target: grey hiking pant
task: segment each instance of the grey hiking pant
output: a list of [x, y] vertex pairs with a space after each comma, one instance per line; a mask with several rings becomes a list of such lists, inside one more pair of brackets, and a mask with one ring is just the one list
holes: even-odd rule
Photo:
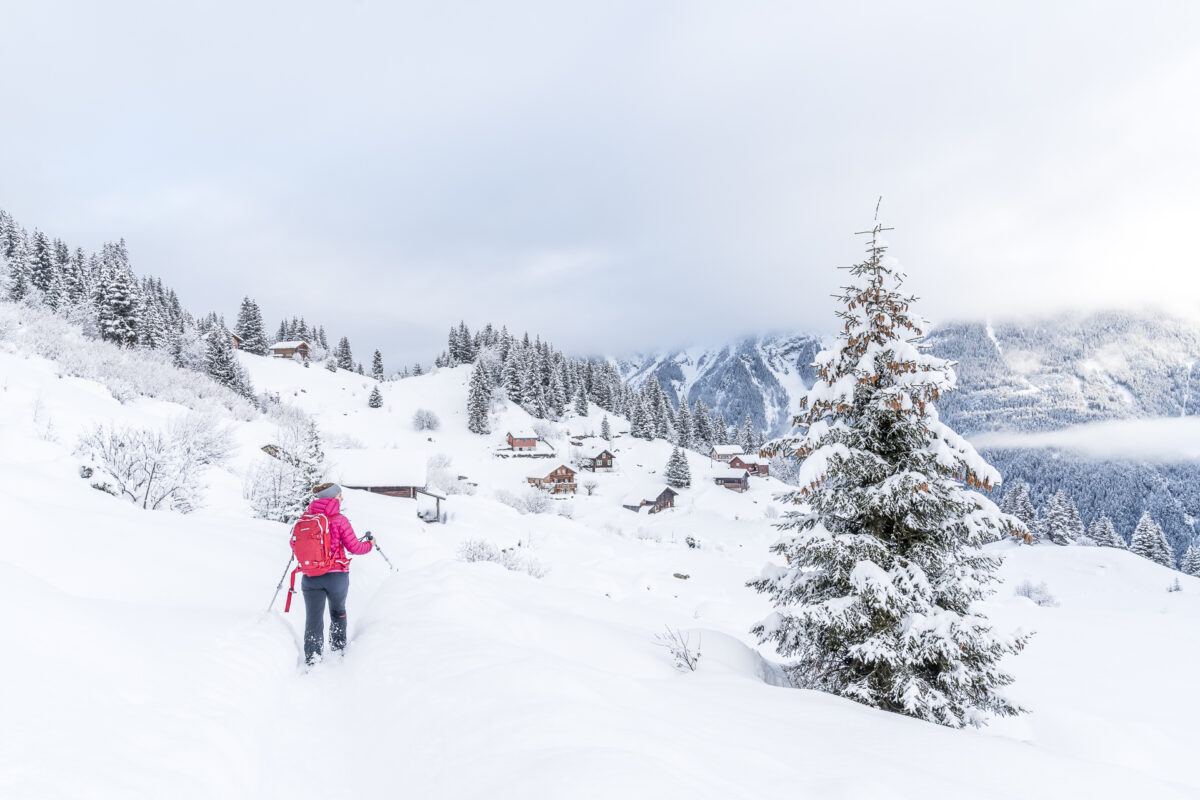
[[346, 643], [346, 602], [349, 586], [349, 572], [332, 572], [316, 577], [302, 576], [302, 591], [306, 608], [306, 619], [304, 646], [306, 663], [312, 665], [323, 650], [324, 638], [324, 613], [327, 599], [330, 611], [330, 643], [333, 650], [342, 650]]

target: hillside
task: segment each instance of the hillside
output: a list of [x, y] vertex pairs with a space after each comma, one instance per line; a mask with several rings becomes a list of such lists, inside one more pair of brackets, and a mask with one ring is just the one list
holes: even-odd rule
[[[1200, 787], [1190, 763], [1190, 721], [1200, 711], [1186, 670], [1200, 655], [1200, 580], [1181, 576], [1182, 592], [1165, 592], [1177, 575], [1124, 552], [1084, 548], [1016, 548], [1003, 543], [1005, 582], [987, 608], [998, 626], [1038, 631], [1025, 652], [1011, 662], [1014, 698], [1033, 713], [977, 731], [952, 731], [815, 693], [781, 687], [773, 652], [760, 651], [746, 631], [768, 609], [744, 584], [768, 562], [778, 483], [766, 478], [742, 496], [705, 481], [713, 465], [690, 454], [693, 488], [681, 492], [676, 508], [651, 516], [622, 509], [621, 500], [659, 486], [670, 447], [617, 436], [615, 473], [596, 475], [596, 494], [551, 503], [549, 513], [521, 513], [509, 504], [523, 495], [525, 475], [559, 461], [494, 457], [504, 431], [535, 424], [509, 403], [495, 407], [492, 436], [470, 435], [464, 422], [468, 366], [383, 385], [384, 408], [368, 409], [371, 378], [242, 355], [255, 386], [313, 415], [325, 438], [331, 478], [377, 480], [434, 466], [445, 494], [446, 524], [425, 524], [416, 515], [423, 502], [349, 491], [347, 513], [359, 531], [374, 530], [396, 573], [373, 554], [355, 559], [349, 604], [351, 645], [344, 659], [304, 672], [298, 665], [299, 614], [263, 613], [288, 556], [286, 526], [252, 519], [242, 492], [247, 472], [277, 435], [277, 419], [233, 413], [215, 400], [196, 400], [233, 436], [234, 457], [208, 475], [206, 499], [194, 512], [146, 511], [90, 487], [72, 450], [79, 435], [97, 424], [161, 428], [190, 410], [180, 402], [142, 397], [119, 401], [100, 383], [66, 375], [56, 362], [31, 354], [20, 329], [0, 335], [0, 482], [12, 495], [10, 522], [20, 544], [0, 555], [5, 600], [23, 614], [0, 659], [0, 702], [8, 722], [0, 733], [0, 797], [409, 797], [734, 798], [779, 794], [816, 798], [939, 797], [1193, 797]], [[542, 577], [458, 558], [459, 544], [475, 538], [514, 548], [541, 567]], [[680, 674], [653, 638], [665, 625], [685, 631], [702, 652], [699, 671]], [[1060, 605], [1041, 607], [1013, 591], [1022, 580], [1046, 584]], [[554, 436], [598, 430], [601, 411], [556, 425]], [[305, 756], [316, 738], [340, 755], [335, 766], [313, 768]], [[413, 431], [411, 416], [424, 407], [441, 417], [437, 431]]]

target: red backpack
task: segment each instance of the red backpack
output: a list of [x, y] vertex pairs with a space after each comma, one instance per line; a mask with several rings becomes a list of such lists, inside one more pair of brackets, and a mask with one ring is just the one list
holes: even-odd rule
[[349, 558], [333, 558], [333, 540], [328, 517], [320, 514], [304, 514], [294, 525], [290, 542], [298, 566], [292, 571], [289, 592], [284, 611], [289, 612], [297, 571], [312, 577], [324, 575], [336, 567], [348, 567]]

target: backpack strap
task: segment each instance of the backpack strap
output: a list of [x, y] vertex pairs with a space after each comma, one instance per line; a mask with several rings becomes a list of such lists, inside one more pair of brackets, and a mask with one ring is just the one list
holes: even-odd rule
[[285, 605], [284, 612], [286, 613], [290, 611], [290, 607], [295, 590], [295, 584], [296, 574], [301, 571], [298, 565], [291, 573], [290, 585]]

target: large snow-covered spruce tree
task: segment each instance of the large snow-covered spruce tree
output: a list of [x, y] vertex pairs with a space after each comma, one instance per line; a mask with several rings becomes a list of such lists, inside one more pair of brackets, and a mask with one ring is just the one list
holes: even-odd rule
[[999, 561], [980, 546], [1007, 533], [1024, 532], [1024, 526], [972, 488], [991, 489], [1001, 478], [966, 441], [939, 420], [934, 403], [956, 384], [951, 362], [928, 355], [921, 344], [923, 322], [909, 311], [914, 299], [897, 292], [903, 279], [879, 238], [881, 226], [872, 230], [867, 259], [849, 269], [852, 279], [840, 295], [842, 328], [836, 349], [820, 352], [814, 365], [818, 379], [799, 407], [800, 436], [780, 442], [780, 450], [802, 460], [798, 489], [781, 497], [797, 506], [778, 526], [785, 534], [771, 549], [788, 560], [786, 566], [771, 564], [749, 585], [771, 597], [777, 610], [752, 628], [762, 642], [772, 641], [782, 655], [795, 659], [787, 669], [796, 684], [847, 697], [869, 705], [953, 727], [984, 724], [989, 714], [1012, 715], [1022, 711], [997, 691], [1013, 679], [999, 668], [1001, 658], [1022, 648], [1025, 639], [995, 634], [974, 604], [989, 595]]

